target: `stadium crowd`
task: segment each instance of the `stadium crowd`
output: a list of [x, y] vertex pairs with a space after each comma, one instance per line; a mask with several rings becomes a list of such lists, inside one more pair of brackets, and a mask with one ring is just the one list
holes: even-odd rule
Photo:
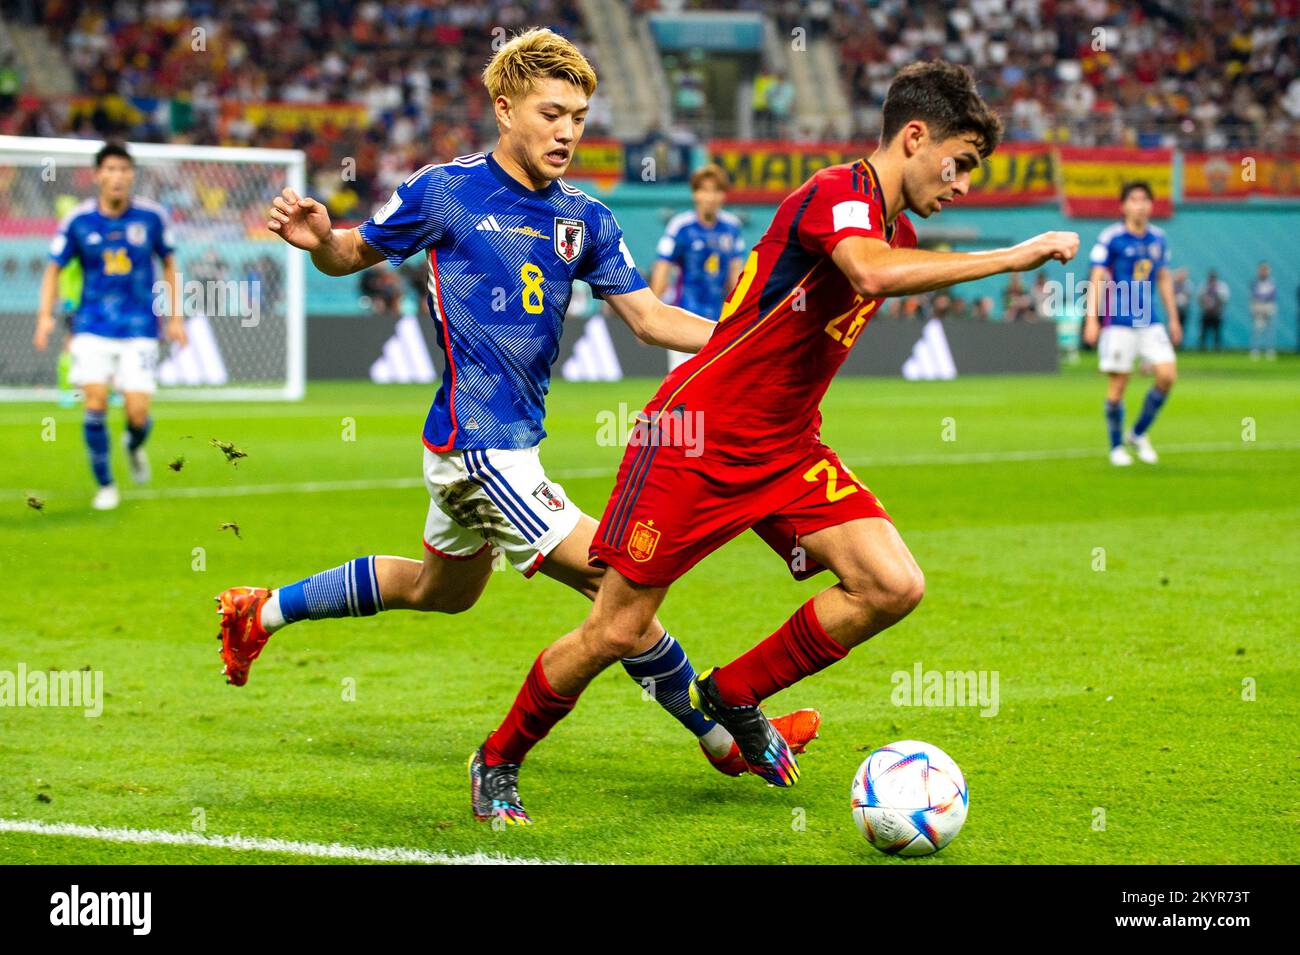
[[[35, 11], [50, 40], [61, 43], [82, 96], [76, 109], [65, 102], [27, 103], [11, 94], [0, 97], [0, 132], [91, 137], [117, 133], [133, 139], [303, 147], [335, 212], [344, 216], [381, 198], [428, 154], [454, 156], [479, 148], [492, 124], [477, 80], [484, 38], [543, 22], [581, 42], [589, 40], [578, 5], [560, 0], [412, 0], [404, 3], [304, 0], [122, 0], [95, 3], [48, 0]], [[892, 73], [904, 63], [939, 56], [970, 65], [987, 97], [1004, 114], [1009, 139], [1227, 148], [1248, 144], [1266, 149], [1300, 150], [1300, 0], [1190, 0], [1177, 4], [1145, 0], [968, 0], [957, 4], [909, 0], [739, 0], [727, 8], [763, 11], [785, 32], [797, 26], [835, 43], [854, 112], [854, 138], [876, 136], [880, 104]], [[675, 110], [687, 129], [704, 111], [701, 56], [666, 57]], [[784, 134], [794, 95], [787, 77], [761, 69], [754, 78], [761, 134]], [[305, 118], [283, 115], [252, 120], [237, 110], [223, 115], [221, 103], [226, 102], [361, 103], [366, 110]], [[127, 120], [112, 108], [113, 97], [177, 98], [185, 106], [165, 123], [152, 114]], [[717, 0], [636, 0], [633, 11], [718, 8]], [[608, 128], [608, 106], [597, 94], [588, 131], [597, 135]], [[2, 93], [22, 85], [5, 63]], [[337, 171], [348, 157], [355, 164], [341, 181]]]

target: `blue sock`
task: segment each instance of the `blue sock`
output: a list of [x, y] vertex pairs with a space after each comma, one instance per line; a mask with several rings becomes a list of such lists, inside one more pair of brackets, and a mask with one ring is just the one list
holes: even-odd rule
[[1105, 416], [1107, 420], [1111, 449], [1121, 446], [1123, 438], [1122, 434], [1124, 415], [1124, 406], [1122, 401], [1111, 401], [1107, 400], [1105, 404]]
[[374, 615], [383, 609], [375, 569], [375, 556], [365, 556], [278, 589], [280, 609], [286, 623], [302, 620]]
[[691, 706], [688, 686], [695, 676], [695, 671], [684, 650], [671, 635], [666, 633], [656, 645], [641, 655], [624, 659], [622, 664], [627, 673], [641, 686], [650, 692], [661, 706], [698, 737], [702, 737], [717, 725]]
[[86, 410], [83, 427], [84, 439], [89, 450], [92, 469], [95, 477], [100, 486], [106, 486], [113, 483], [111, 473], [109, 453], [109, 438], [106, 420], [106, 412]]
[[1167, 398], [1167, 394], [1152, 386], [1146, 395], [1141, 413], [1134, 427], [1134, 434], [1138, 436], [1144, 435], [1150, 427]]
[[148, 417], [141, 426], [137, 427], [129, 423], [127, 424], [129, 436], [128, 443], [128, 450], [133, 451], [137, 450], [146, 440], [152, 428], [152, 418]]

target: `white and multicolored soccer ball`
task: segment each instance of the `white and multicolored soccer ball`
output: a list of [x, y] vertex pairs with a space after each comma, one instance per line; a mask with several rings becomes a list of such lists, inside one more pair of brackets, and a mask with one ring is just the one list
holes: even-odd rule
[[859, 767], [853, 781], [851, 796], [854, 820], [865, 838], [877, 849], [887, 854], [918, 856], [934, 853], [952, 841], [964, 824], [968, 808], [968, 789], [961, 770], [951, 758], [939, 748], [921, 741], [903, 740], [874, 750]]

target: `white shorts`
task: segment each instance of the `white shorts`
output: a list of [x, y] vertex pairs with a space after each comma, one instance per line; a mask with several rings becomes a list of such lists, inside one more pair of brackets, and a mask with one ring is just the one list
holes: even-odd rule
[[121, 392], [140, 392], [152, 394], [156, 388], [155, 374], [159, 353], [159, 341], [151, 337], [112, 338], [86, 333], [79, 333], [72, 336], [70, 348], [71, 362], [69, 380], [73, 385], [114, 384]]
[[431, 500], [423, 537], [425, 549], [446, 559], [471, 559], [490, 545], [528, 578], [538, 569], [546, 555], [574, 530], [583, 513], [568, 499], [561, 485], [548, 479], [541, 466], [537, 447], [521, 449], [424, 452], [424, 478]]
[[1098, 343], [1099, 367], [1101, 372], [1128, 374], [1132, 372], [1136, 360], [1139, 356], [1144, 364], [1158, 365], [1176, 362], [1175, 352], [1164, 323], [1153, 323], [1142, 327], [1132, 327], [1111, 325], [1102, 329]]

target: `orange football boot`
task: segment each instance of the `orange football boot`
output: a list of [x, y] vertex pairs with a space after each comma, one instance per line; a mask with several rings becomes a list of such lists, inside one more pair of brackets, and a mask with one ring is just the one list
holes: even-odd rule
[[[808, 743], [817, 738], [821, 719], [819, 711], [811, 708], [804, 708], [779, 717], [772, 718], [772, 724], [786, 741], [794, 755], [803, 753]], [[701, 749], [711, 764], [720, 772], [726, 775], [737, 777], [751, 771], [740, 752], [739, 747], [733, 742], [730, 751], [723, 757], [713, 757], [701, 743]]]
[[216, 597], [219, 606], [221, 653], [225, 666], [223, 670], [229, 684], [240, 686], [246, 685], [251, 664], [261, 653], [270, 635], [260, 624], [260, 610], [272, 593], [268, 589], [252, 587], [235, 587], [226, 590]]

